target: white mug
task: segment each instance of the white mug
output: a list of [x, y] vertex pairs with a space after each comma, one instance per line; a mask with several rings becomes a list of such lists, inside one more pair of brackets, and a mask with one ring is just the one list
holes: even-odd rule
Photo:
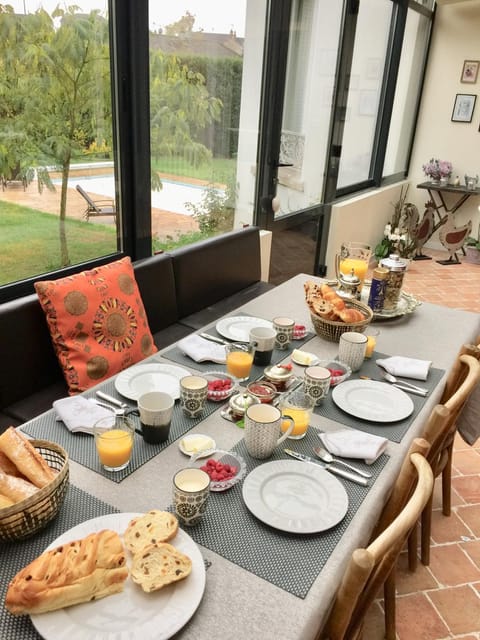
[[250, 330], [249, 336], [250, 344], [252, 344], [255, 350], [254, 353], [254, 364], [260, 366], [266, 366], [270, 364], [273, 351], [275, 344], [277, 333], [273, 328], [265, 327], [255, 327]]
[[175, 399], [168, 393], [157, 391], [153, 391], [142, 394], [137, 401], [141, 424], [142, 434], [145, 441], [151, 444], [163, 442], [168, 439]]
[[358, 371], [363, 363], [365, 358], [367, 344], [368, 340], [366, 335], [356, 332], [345, 332], [340, 336], [338, 357], [339, 361], [343, 362], [350, 366], [352, 372]]
[[[273, 452], [276, 446], [285, 440], [291, 433], [294, 427], [294, 421], [288, 417], [282, 417], [281, 411], [276, 407], [269, 404], [260, 403], [249, 406], [246, 411], [244, 420], [245, 428], [245, 444], [248, 452], [253, 458], [262, 459], [269, 457]], [[281, 436], [281, 427], [282, 421], [287, 421], [290, 423], [287, 431]]]

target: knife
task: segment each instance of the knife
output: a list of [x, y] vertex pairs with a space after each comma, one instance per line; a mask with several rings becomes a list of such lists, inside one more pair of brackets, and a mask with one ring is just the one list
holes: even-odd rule
[[368, 480], [352, 472], [332, 466], [332, 464], [327, 464], [300, 453], [294, 451], [289, 449], [284, 449], [284, 452], [288, 455], [298, 460], [305, 462], [314, 464], [323, 468], [335, 475], [337, 475], [363, 486], [368, 486]]
[[119, 407], [124, 409], [129, 407], [127, 404], [104, 392], [100, 391], [96, 391], [96, 396]]
[[403, 385], [395, 383], [391, 383], [391, 385], [399, 389], [412, 394], [417, 395], [424, 397], [426, 397], [428, 393], [428, 390], [420, 390], [420, 388], [416, 389], [411, 388]]
[[225, 345], [230, 344], [228, 341], [221, 338], [216, 337], [206, 333], [200, 333], [199, 335], [205, 339], [219, 344]]

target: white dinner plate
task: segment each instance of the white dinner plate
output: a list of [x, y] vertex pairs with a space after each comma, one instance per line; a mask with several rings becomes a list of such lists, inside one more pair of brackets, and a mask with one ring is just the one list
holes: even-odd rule
[[115, 387], [118, 392], [125, 397], [131, 400], [136, 400], [144, 393], [152, 391], [162, 391], [170, 394], [177, 400], [180, 396], [180, 387], [179, 383], [180, 379], [186, 376], [191, 375], [190, 371], [178, 366], [158, 363], [152, 363], [148, 364], [141, 364], [133, 366], [119, 373], [115, 380]]
[[273, 328], [273, 322], [264, 319], [248, 316], [237, 316], [233, 317], [227, 317], [218, 321], [216, 325], [216, 329], [219, 334], [228, 339], [237, 342], [249, 342], [249, 334], [251, 329], [259, 327]]
[[[143, 640], [148, 637], [163, 640], [170, 638], [186, 624], [197, 608], [202, 598], [205, 586], [205, 569], [203, 558], [197, 545], [183, 530], [179, 529], [177, 535], [170, 543], [192, 559], [192, 573], [185, 579], [167, 586], [156, 592], [146, 593], [128, 577], [122, 592], [98, 600], [80, 604], [55, 611], [31, 616], [34, 626], [45, 640], [85, 640], [86, 638], [98, 640]], [[55, 540], [47, 549], [54, 548], [64, 543], [82, 538], [89, 534], [105, 529], [111, 529], [122, 535], [131, 519], [141, 514], [129, 513], [107, 515], [92, 519], [75, 526]], [[127, 553], [128, 565], [131, 561], [131, 555]]]
[[277, 529], [292, 533], [304, 534], [320, 532], [332, 527], [342, 520], [348, 510], [348, 496], [342, 483], [318, 465], [298, 461], [282, 460], [261, 464], [246, 476], [243, 486], [243, 498], [248, 509], [261, 521]]
[[332, 392], [332, 398], [336, 405], [349, 414], [356, 417], [374, 422], [394, 422], [408, 417], [414, 410], [413, 400], [403, 391], [389, 384], [372, 380], [348, 380], [335, 387]]

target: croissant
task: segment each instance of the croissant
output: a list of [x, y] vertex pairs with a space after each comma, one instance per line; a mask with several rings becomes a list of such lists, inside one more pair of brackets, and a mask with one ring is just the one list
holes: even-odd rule
[[339, 315], [342, 321], [346, 323], [355, 323], [366, 319], [362, 312], [356, 309], [352, 308], [347, 308], [339, 312]]

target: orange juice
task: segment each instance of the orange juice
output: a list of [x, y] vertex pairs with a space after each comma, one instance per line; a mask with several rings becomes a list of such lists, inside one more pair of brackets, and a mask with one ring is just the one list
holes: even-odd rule
[[345, 275], [350, 275], [353, 267], [354, 273], [360, 280], [361, 284], [358, 290], [361, 290], [365, 278], [368, 270], [368, 265], [366, 261], [359, 258], [354, 258], [348, 257], [340, 260], [340, 271]]
[[[286, 407], [282, 409], [282, 415], [291, 417], [294, 421], [294, 427], [290, 435], [292, 437], [297, 437], [305, 435], [309, 424], [310, 415], [310, 411], [306, 409]], [[283, 432], [287, 431], [289, 426], [289, 422], [283, 419], [281, 426], [282, 433]]]
[[253, 352], [237, 351], [231, 351], [227, 353], [226, 364], [227, 372], [239, 379], [246, 379], [250, 374], [253, 361]]
[[101, 462], [105, 466], [113, 469], [121, 467], [130, 461], [133, 443], [133, 437], [129, 432], [119, 429], [112, 429], [96, 436], [96, 445], [98, 454]]
[[366, 358], [370, 358], [372, 355], [376, 345], [376, 337], [372, 335], [368, 335], [367, 338], [367, 344], [365, 356]]

